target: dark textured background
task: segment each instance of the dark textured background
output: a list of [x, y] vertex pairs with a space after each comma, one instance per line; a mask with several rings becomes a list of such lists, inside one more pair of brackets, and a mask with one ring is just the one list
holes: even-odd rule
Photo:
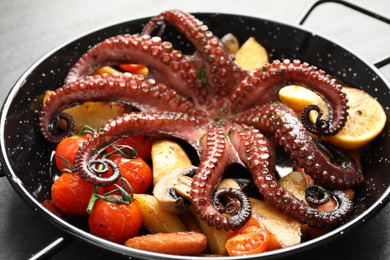
[[[225, 0], [169, 1], [155, 0], [139, 1], [129, 0], [101, 1], [79, 1], [75, 0], [61, 1], [39, 0], [32, 1], [22, 0], [0, 0], [0, 89], [1, 87], [0, 104], [4, 101], [6, 95], [18, 78], [28, 67], [48, 51], [62, 43], [94, 29], [126, 20], [155, 15], [166, 9], [176, 8], [191, 12], [213, 12], [234, 13], [270, 19], [294, 24], [311, 1], [303, 0], [285, 0], [257, 1], [241, 0], [237, 1]], [[59, 236], [63, 233], [58, 230], [30, 208], [14, 191], [6, 178], [0, 178], [0, 259], [26, 259]], [[304, 26], [316, 32], [323, 34], [347, 47], [372, 62], [385, 55], [390, 53], [390, 26], [367, 17], [336, 4], [327, 4], [316, 9]], [[390, 259], [390, 205], [387, 205], [382, 211], [366, 223], [329, 244], [290, 259]], [[75, 239], [52, 259], [112, 259], [119, 256], [110, 253]], [[356, 2], [390, 18], [390, 0], [361, 0]], [[380, 70], [390, 80], [390, 65]]]

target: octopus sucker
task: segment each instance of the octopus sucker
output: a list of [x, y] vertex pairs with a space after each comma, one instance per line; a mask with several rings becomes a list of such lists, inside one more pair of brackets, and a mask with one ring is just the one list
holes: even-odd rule
[[[169, 10], [151, 19], [141, 34], [114, 36], [94, 46], [77, 61], [68, 74], [65, 85], [54, 92], [43, 106], [39, 119], [40, 129], [44, 138], [53, 143], [58, 142], [72, 131], [72, 119], [62, 113], [65, 108], [87, 101], [109, 101], [122, 102], [135, 107], [137, 111], [120, 116], [105, 124], [99, 132], [91, 136], [79, 150], [75, 164], [76, 169], [84, 179], [96, 185], [109, 185], [115, 182], [120, 174], [117, 166], [109, 161], [100, 161], [98, 154], [111, 144], [130, 135], [144, 135], [160, 138], [179, 138], [193, 146], [199, 157], [199, 164], [192, 182], [191, 196], [194, 208], [204, 221], [219, 229], [234, 230], [243, 226], [251, 215], [251, 206], [245, 193], [229, 190], [215, 191], [228, 166], [237, 163], [248, 169], [259, 191], [268, 202], [278, 209], [303, 223], [319, 227], [335, 227], [347, 220], [352, 209], [352, 202], [339, 189], [356, 188], [364, 179], [359, 165], [342, 152], [319, 144], [313, 136], [334, 135], [344, 126], [348, 115], [347, 99], [337, 81], [320, 69], [298, 60], [275, 60], [261, 68], [251, 71], [243, 70], [235, 64], [217, 36], [212, 33], [206, 25], [190, 14], [176, 10]], [[303, 203], [279, 184], [275, 173], [275, 157], [277, 144], [289, 155], [293, 165], [304, 169], [313, 179], [315, 183], [329, 190], [329, 196], [337, 202], [337, 207], [331, 212], [322, 212]], [[289, 108], [278, 101], [278, 91], [287, 84], [300, 85], [312, 90], [322, 97], [328, 107], [329, 118], [311, 122], [308, 116], [309, 111], [320, 109], [315, 106], [306, 107], [301, 119]], [[151, 72], [146, 77], [127, 73], [110, 75], [90, 76], [93, 70], [101, 66], [131, 62], [145, 64]], [[196, 47], [195, 53], [185, 54], [175, 49], [171, 43], [161, 39], [166, 24], [172, 25]], [[56, 123], [62, 117], [69, 123], [64, 131], [57, 130]], [[102, 178], [101, 168], [112, 168], [114, 173], [110, 178]], [[226, 196], [234, 198], [235, 205], [221, 205]], [[151, 35], [159, 27], [158, 36]]]

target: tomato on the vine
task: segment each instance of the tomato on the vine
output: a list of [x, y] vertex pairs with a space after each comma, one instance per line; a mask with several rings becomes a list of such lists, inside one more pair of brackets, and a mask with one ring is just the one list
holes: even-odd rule
[[[94, 188], [94, 185], [87, 182], [76, 173], [64, 173], [57, 179], [56, 179], [51, 188], [51, 199], [53, 204], [63, 213], [68, 216], [83, 216], [87, 215], [86, 210], [91, 196]], [[102, 189], [99, 189], [98, 193], [102, 193]]]
[[135, 203], [125, 204], [119, 204], [108, 202], [104, 200], [98, 200], [89, 216], [88, 223], [90, 231], [93, 234], [113, 242], [124, 243], [128, 239], [137, 235], [142, 225], [142, 218], [140, 210]]
[[[152, 171], [149, 165], [140, 157], [132, 159], [126, 158], [122, 156], [112, 156], [108, 158], [118, 165], [123, 178], [127, 180], [132, 187], [134, 193], [143, 193], [147, 191], [151, 184], [153, 176]], [[112, 186], [105, 187], [105, 192], [107, 192], [116, 189], [115, 185], [110, 185]], [[122, 181], [118, 179], [117, 185], [122, 186]], [[112, 174], [110, 170], [108, 175]]]
[[64, 160], [68, 161], [71, 165], [74, 165], [75, 158], [80, 147], [82, 143], [88, 139], [88, 135], [81, 135], [79, 136], [71, 136], [67, 137], [60, 142], [57, 146], [56, 149], [55, 162], [57, 167], [62, 173], [64, 169], [69, 169], [69, 167]]
[[258, 220], [251, 218], [247, 222], [241, 229], [230, 238], [226, 241], [225, 247], [227, 251], [230, 256], [240, 256], [261, 253], [267, 251], [271, 242], [271, 234], [263, 224]]
[[[137, 156], [141, 157], [143, 160], [147, 161], [151, 156], [152, 140], [150, 137], [142, 136], [132, 136], [125, 138], [115, 143], [114, 145], [121, 146], [129, 146], [133, 148], [137, 153]], [[106, 152], [108, 153], [112, 153], [116, 150], [111, 146], [107, 148]], [[119, 153], [114, 153], [114, 155], [120, 153], [118, 152]]]

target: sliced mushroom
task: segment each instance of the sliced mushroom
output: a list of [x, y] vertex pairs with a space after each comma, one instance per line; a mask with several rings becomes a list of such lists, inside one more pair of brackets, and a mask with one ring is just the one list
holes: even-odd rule
[[194, 173], [197, 167], [193, 166], [186, 167], [182, 167], [174, 170], [165, 176], [158, 182], [154, 188], [153, 193], [155, 197], [163, 208], [169, 211], [177, 213], [183, 213], [188, 207], [190, 203], [189, 202], [191, 199], [190, 194], [192, 179], [190, 176]]

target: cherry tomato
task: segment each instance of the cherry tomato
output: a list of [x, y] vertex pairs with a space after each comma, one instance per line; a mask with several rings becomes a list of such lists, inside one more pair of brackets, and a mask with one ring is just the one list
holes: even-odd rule
[[[54, 205], [63, 213], [68, 216], [82, 216], [87, 215], [86, 210], [91, 196], [94, 188], [94, 185], [91, 184], [82, 179], [79, 174], [75, 173], [63, 173], [53, 184], [51, 188], [51, 198]], [[102, 193], [102, 188], [99, 193]]]
[[225, 247], [227, 251], [230, 256], [239, 256], [255, 254], [264, 252], [268, 250], [271, 239], [271, 235], [264, 225], [256, 219], [252, 218], [247, 221], [247, 222], [241, 229], [230, 238], [226, 241]]
[[135, 73], [141, 70], [146, 66], [142, 64], [120, 64], [118, 65], [121, 70], [132, 73]]
[[[152, 175], [152, 171], [149, 165], [140, 157], [133, 159], [129, 159], [122, 156], [111, 156], [110, 159], [118, 165], [123, 178], [124, 177], [132, 187], [134, 193], [142, 193], [146, 192], [151, 184], [153, 176]], [[117, 188], [113, 185], [111, 186], [105, 187], [105, 193], [112, 190]], [[120, 180], [116, 184], [122, 187], [122, 181]], [[109, 175], [112, 174], [111, 171], [107, 174]]]
[[124, 243], [128, 239], [137, 235], [142, 225], [142, 217], [139, 209], [135, 203], [125, 204], [117, 204], [98, 199], [89, 217], [88, 222], [90, 232], [95, 235], [116, 243]]
[[[144, 136], [132, 136], [127, 138], [126, 138], [119, 141], [114, 144], [117, 145], [124, 145], [132, 147], [133, 149], [137, 151], [137, 155], [146, 161], [151, 157], [152, 139], [148, 137]], [[110, 153], [114, 151], [114, 149], [111, 145], [111, 147], [107, 148], [107, 153]]]
[[64, 139], [57, 145], [56, 149], [56, 153], [55, 160], [57, 168], [62, 172], [65, 169], [69, 169], [69, 166], [59, 157], [62, 157], [68, 161], [70, 162], [70, 164], [74, 165], [75, 158], [80, 147], [82, 143], [88, 139], [88, 135], [83, 135], [81, 136], [71, 136]]

